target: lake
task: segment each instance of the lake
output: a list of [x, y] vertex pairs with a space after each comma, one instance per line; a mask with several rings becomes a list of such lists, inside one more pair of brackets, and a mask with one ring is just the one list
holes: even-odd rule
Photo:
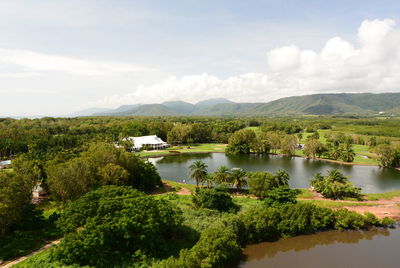
[[400, 171], [394, 169], [384, 168], [380, 168], [376, 166], [368, 166], [346, 165], [319, 160], [315, 160], [298, 157], [285, 157], [273, 155], [254, 155], [228, 156], [222, 153], [208, 153], [206, 154], [188, 154], [172, 155], [149, 159], [157, 168], [162, 178], [169, 180], [194, 184], [195, 182], [188, 178], [188, 168], [194, 161], [201, 160], [207, 164], [209, 172], [213, 172], [222, 165], [232, 168], [241, 168], [247, 171], [262, 171], [275, 172], [280, 169], [286, 170], [290, 176], [289, 185], [294, 188], [308, 188], [310, 185], [310, 181], [314, 175], [319, 172], [325, 175], [328, 170], [336, 168], [343, 172], [357, 187], [361, 187], [363, 193], [377, 193], [398, 190], [400, 190]]
[[322, 232], [311, 235], [303, 235], [291, 238], [281, 239], [275, 242], [267, 242], [248, 246], [244, 250], [243, 255], [243, 259], [238, 267], [242, 268], [275, 267], [317, 268], [322, 267], [326, 268], [349, 267], [399, 267], [400, 261], [400, 254], [397, 253], [400, 246], [400, 229], [378, 229], [367, 231], [332, 231]]

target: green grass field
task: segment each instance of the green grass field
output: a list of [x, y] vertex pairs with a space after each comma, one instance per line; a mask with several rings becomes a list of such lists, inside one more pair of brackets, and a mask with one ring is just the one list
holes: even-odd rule
[[395, 197], [400, 197], [400, 191], [390, 191], [392, 192], [379, 193], [369, 194], [365, 194], [365, 197], [367, 200], [374, 201], [381, 199], [389, 200]]
[[225, 148], [226, 146], [225, 144], [215, 143], [208, 143], [204, 144], [194, 144], [182, 146], [171, 147], [167, 149], [163, 150], [154, 151], [140, 152], [136, 154], [141, 157], [160, 155], [165, 155], [177, 153], [194, 153], [199, 152], [197, 153], [210, 152], [225, 152]]

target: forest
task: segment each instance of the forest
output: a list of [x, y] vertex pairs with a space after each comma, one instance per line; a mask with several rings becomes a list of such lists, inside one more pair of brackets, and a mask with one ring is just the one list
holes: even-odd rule
[[[168, 191], [155, 166], [146, 160], [140, 152], [133, 152], [123, 139], [132, 136], [155, 135], [171, 144], [171, 151], [201, 144], [225, 144], [227, 155], [248, 154], [275, 154], [316, 158], [349, 163], [358, 161], [359, 153], [363, 153], [380, 166], [394, 168], [400, 166], [400, 130], [396, 127], [400, 121], [394, 118], [314, 117], [284, 118], [146, 117], [81, 117], [83, 118], [0, 119], [0, 160], [11, 160], [12, 164], [0, 170], [0, 260], [6, 262], [39, 248], [50, 241], [61, 238], [60, 244], [20, 264], [20, 267], [51, 267], [70, 266], [111, 267], [223, 267], [237, 262], [243, 248], [249, 244], [331, 229], [366, 229], [376, 226], [390, 226], [393, 222], [390, 218], [378, 219], [371, 212], [363, 215], [344, 209], [333, 209], [298, 200], [301, 190], [288, 187], [289, 176], [283, 169], [275, 173], [263, 172], [250, 172], [240, 169], [232, 169], [222, 166], [214, 173], [208, 173], [206, 165], [200, 161], [194, 162], [187, 171], [196, 183], [188, 196], [179, 196], [173, 191]], [[352, 185], [339, 171], [332, 170], [325, 176], [316, 173], [310, 184], [326, 198], [337, 199], [351, 198], [355, 200], [363, 198], [360, 190]], [[39, 186], [46, 194], [38, 200], [32, 199], [32, 189]]]

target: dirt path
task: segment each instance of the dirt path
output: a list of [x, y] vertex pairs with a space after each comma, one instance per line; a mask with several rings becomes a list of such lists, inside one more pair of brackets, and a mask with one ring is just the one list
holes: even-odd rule
[[400, 220], [400, 207], [396, 204], [400, 203], [400, 197], [394, 197], [391, 199], [385, 200], [387, 199], [382, 199], [374, 201], [356, 201], [338, 200], [334, 200], [323, 198], [320, 194], [313, 192], [314, 196], [311, 198], [304, 198], [299, 200], [319, 200], [332, 201], [344, 203], [354, 203], [365, 204], [365, 206], [343, 206], [343, 207], [361, 214], [363, 214], [366, 212], [370, 212], [374, 214], [379, 218], [389, 217], [398, 221]]
[[63, 239], [60, 239], [53, 241], [39, 249], [19, 258], [5, 264], [0, 264], [0, 267], [4, 268], [8, 268], [13, 266], [14, 265], [23, 261], [28, 258], [41, 252], [49, 248], [54, 245], [58, 244]]

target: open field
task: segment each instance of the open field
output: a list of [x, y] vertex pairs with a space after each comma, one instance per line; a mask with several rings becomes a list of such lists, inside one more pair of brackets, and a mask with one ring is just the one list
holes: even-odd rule
[[150, 151], [145, 151], [137, 153], [138, 156], [143, 157], [153, 156], [164, 155], [169, 155], [179, 153], [195, 153], [216, 152], [225, 152], [225, 150], [226, 144], [216, 143], [207, 143], [203, 144], [194, 144], [182, 146], [175, 146], [164, 150]]

